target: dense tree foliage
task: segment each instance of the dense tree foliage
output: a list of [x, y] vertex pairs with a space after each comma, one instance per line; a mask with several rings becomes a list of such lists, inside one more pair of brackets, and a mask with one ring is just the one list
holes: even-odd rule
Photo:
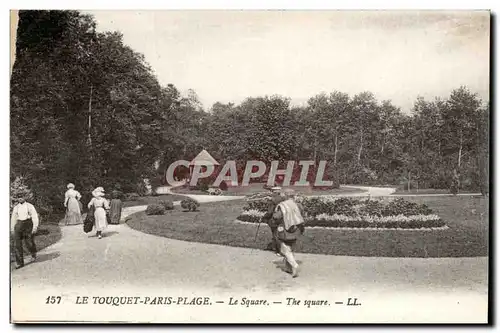
[[191, 159], [202, 149], [207, 149], [218, 161], [259, 159], [265, 162], [296, 160], [328, 161], [328, 176], [341, 183], [396, 184], [424, 188], [449, 188], [454, 169], [460, 174], [461, 188], [485, 191], [488, 186], [489, 146], [489, 106], [465, 87], [457, 87], [447, 99], [426, 100], [420, 97], [416, 100], [411, 114], [405, 114], [389, 101], [378, 101], [371, 92], [361, 92], [353, 96], [337, 91], [312, 96], [305, 107], [292, 107], [289, 98], [281, 96], [265, 96], [249, 97], [238, 105], [217, 103], [205, 111], [195, 92], [191, 90], [183, 96], [173, 84], [162, 87], [143, 57], [123, 43], [122, 35], [117, 32], [97, 33], [94, 18], [75, 11], [20, 11], [15, 62], [11, 78], [11, 181], [20, 176], [33, 192], [37, 204], [45, 210], [61, 208], [65, 184], [74, 182], [83, 194], [87, 194], [96, 186], [111, 188], [119, 187], [126, 192], [138, 192], [144, 178], [159, 181], [166, 167], [176, 159]]

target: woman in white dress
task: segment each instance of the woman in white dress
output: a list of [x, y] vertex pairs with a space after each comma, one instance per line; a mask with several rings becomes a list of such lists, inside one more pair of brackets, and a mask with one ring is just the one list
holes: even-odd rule
[[97, 236], [100, 240], [102, 237], [102, 233], [107, 227], [107, 221], [106, 210], [109, 210], [110, 208], [108, 200], [104, 198], [104, 189], [101, 187], [97, 187], [92, 193], [93, 197], [91, 201], [89, 202], [88, 207], [89, 209], [93, 205], [95, 210], [94, 214], [95, 220], [95, 225], [97, 233]]
[[73, 225], [82, 224], [83, 222], [80, 206], [80, 202], [81, 196], [79, 192], [75, 190], [75, 185], [71, 183], [67, 185], [68, 190], [66, 191], [65, 196], [64, 205], [66, 208], [65, 225]]

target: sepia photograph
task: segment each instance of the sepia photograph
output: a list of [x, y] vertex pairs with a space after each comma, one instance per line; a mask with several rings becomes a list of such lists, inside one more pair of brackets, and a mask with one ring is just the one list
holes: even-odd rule
[[253, 324], [491, 324], [490, 283], [490, 122], [492, 13], [488, 10], [124, 10], [23, 10], [10, 10], [9, 163], [10, 199], [10, 323]]

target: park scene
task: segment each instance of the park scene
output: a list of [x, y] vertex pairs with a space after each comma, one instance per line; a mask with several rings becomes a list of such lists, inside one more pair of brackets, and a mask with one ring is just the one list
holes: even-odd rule
[[[432, 296], [444, 298], [448, 313], [441, 318], [431, 317], [440, 305], [430, 303], [422, 314], [414, 313], [414, 321], [482, 321], [486, 319], [488, 292], [490, 154], [489, 150], [490, 102], [481, 87], [460, 79], [445, 94], [414, 91], [415, 97], [406, 107], [366, 90], [318, 90], [299, 103], [283, 94], [248, 95], [236, 101], [219, 100], [207, 106], [194, 89], [179, 89], [173, 81], [165, 82], [143, 54], [127, 44], [127, 34], [100, 26], [104, 14], [81, 11], [23, 11], [17, 13], [15, 57], [11, 70], [10, 103], [10, 211], [20, 215], [20, 197], [36, 209], [38, 224], [33, 230], [36, 258], [25, 244], [20, 251], [15, 230], [11, 232], [11, 306], [18, 309], [19, 320], [28, 312], [31, 320], [65, 320], [49, 310], [37, 314], [37, 307], [62, 287], [62, 298], [91, 291], [102, 294], [128, 290], [149, 290], [184, 293], [268, 295], [300, 294], [315, 297], [327, 289], [350, 296], [354, 292], [363, 295], [365, 302], [397, 302], [399, 296], [431, 303]], [[301, 272], [296, 276], [287, 271], [287, 257], [270, 248], [274, 235], [265, 220], [270, 206], [279, 194], [285, 193], [299, 205], [305, 229], [292, 248]], [[402, 300], [398, 309], [386, 315], [344, 313], [333, 321], [412, 321]], [[488, 39], [489, 16], [472, 15], [457, 18], [476, 28], [446, 38]], [[92, 312], [93, 321], [128, 320], [126, 314], [109, 311]], [[300, 322], [324, 321], [325, 311], [321, 309], [300, 318]], [[188, 321], [185, 312], [174, 312], [167, 322]], [[102, 232], [98, 216], [92, 202], [103, 202]], [[76, 308], [67, 307], [68, 317], [83, 318]], [[147, 321], [162, 322], [159, 312], [153, 311]], [[272, 314], [259, 313], [259, 319], [273, 321]], [[248, 161], [258, 161], [265, 169], [248, 166]], [[213, 319], [201, 313], [196, 321], [207, 322]], [[431, 22], [449, 22], [437, 14]], [[485, 313], [468, 313], [471, 305]], [[28, 304], [22, 300], [41, 296]], [[226, 178], [228, 169], [235, 182]], [[19, 250], [24, 259], [19, 266]], [[181, 159], [184, 164], [170, 167]], [[245, 320], [257, 320], [248, 314]]]

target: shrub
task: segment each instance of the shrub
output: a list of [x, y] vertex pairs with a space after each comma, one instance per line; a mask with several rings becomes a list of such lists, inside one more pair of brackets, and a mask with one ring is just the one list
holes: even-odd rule
[[398, 198], [395, 200], [390, 202], [386, 205], [382, 211], [382, 216], [406, 215], [417, 215], [421, 214], [424, 215], [431, 214], [432, 210], [428, 206], [424, 204], [420, 205], [416, 203], [407, 201], [402, 198]]
[[[322, 214], [335, 215], [356, 216], [360, 215], [369, 216], [393, 216], [402, 215], [406, 216], [415, 215], [426, 215], [434, 213], [427, 205], [407, 201], [402, 198], [398, 198], [386, 204], [384, 202], [376, 200], [363, 200], [358, 198], [340, 197], [332, 199], [328, 197], [298, 197], [297, 201], [301, 203], [304, 208], [304, 212], [305, 216], [313, 217]], [[256, 210], [262, 212], [266, 212], [269, 204], [270, 197], [252, 195], [243, 210]]]
[[302, 200], [302, 204], [304, 208], [304, 211], [305, 215], [310, 216], [315, 216], [325, 212], [329, 211], [327, 202], [319, 197], [312, 197], [310, 198], [305, 198]]
[[159, 202], [164, 208], [166, 210], [172, 210], [174, 209], [174, 205], [172, 201], [170, 200], [163, 200]]
[[146, 213], [148, 215], [163, 215], [165, 211], [165, 207], [161, 204], [151, 204], [147, 206]]
[[354, 210], [354, 206], [360, 203], [359, 200], [351, 198], [345, 197], [341, 197], [334, 201], [330, 204], [328, 204], [327, 213], [330, 214], [341, 214], [348, 215], [348, 216], [357, 214], [356, 210]]
[[140, 197], [139, 194], [135, 193], [128, 193], [126, 194], [125, 195], [125, 200], [128, 201], [135, 201], [139, 200]]
[[13, 208], [17, 203], [17, 199], [20, 195], [21, 196], [25, 197], [26, 201], [30, 202], [33, 198], [33, 194], [31, 190], [25, 183], [25, 179], [21, 177], [17, 177], [10, 185], [10, 209], [14, 209]]
[[199, 202], [194, 199], [190, 198], [186, 198], [181, 201], [181, 206], [184, 210], [191, 211], [196, 211], [200, 205]]
[[[406, 216], [381, 217], [367, 216], [369, 215], [348, 217], [344, 215], [329, 216], [326, 214], [322, 214], [315, 217], [305, 217], [306, 225], [308, 227], [344, 228], [367, 228], [390, 229], [398, 228], [403, 229], [437, 228], [446, 226], [444, 221], [435, 215], [422, 216], [422, 215], [404, 217]], [[246, 211], [236, 218], [238, 221], [257, 223], [261, 222], [260, 217], [261, 215], [253, 211]]]
[[222, 192], [219, 188], [215, 187], [210, 187], [207, 192], [211, 195], [221, 195], [222, 193]]
[[384, 209], [384, 205], [380, 201], [374, 200], [365, 200], [367, 201], [363, 201], [363, 203], [360, 208], [360, 214], [364, 215], [373, 216], [382, 216], [382, 213]]
[[136, 185], [136, 193], [141, 196], [147, 195], [148, 194], [150, 190], [147, 185], [147, 183], [143, 180], [144, 181], [139, 181]]
[[272, 190], [270, 189], [274, 186], [269, 186], [266, 182], [263, 186], [263, 189], [268, 190]]
[[266, 212], [272, 199], [272, 196], [270, 192], [259, 192], [248, 195], [246, 198], [247, 204], [244, 209], [247, 210], [254, 210]]
[[227, 191], [228, 190], [228, 186], [226, 182], [224, 181], [222, 181], [219, 186], [219, 189], [223, 191]]
[[334, 200], [328, 200], [324, 198], [318, 197], [304, 197], [300, 199], [300, 201], [304, 207], [304, 211], [306, 215], [311, 216], [315, 216], [323, 213], [330, 214], [336, 214], [355, 215], [354, 205], [359, 204], [359, 201], [352, 198], [343, 197], [337, 198]]

